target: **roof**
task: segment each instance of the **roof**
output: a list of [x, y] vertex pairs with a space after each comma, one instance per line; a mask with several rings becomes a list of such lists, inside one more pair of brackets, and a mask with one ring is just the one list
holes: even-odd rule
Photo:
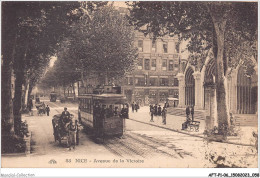
[[111, 97], [115, 98], [119, 98], [126, 97], [124, 95], [111, 93], [106, 93], [102, 94], [84, 94], [77, 96], [80, 98], [82, 98], [92, 96], [96, 98], [111, 98]]
[[105, 94], [87, 94], [79, 96], [79, 98], [92, 98], [93, 96], [93, 99], [99, 101], [100, 103], [107, 104], [124, 104], [126, 101], [126, 97], [124, 95], [118, 94], [107, 93]]

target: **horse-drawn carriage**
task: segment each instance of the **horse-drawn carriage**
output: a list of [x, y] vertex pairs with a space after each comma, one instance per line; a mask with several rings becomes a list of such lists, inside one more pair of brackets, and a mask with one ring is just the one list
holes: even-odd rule
[[66, 141], [66, 145], [69, 147], [73, 144], [74, 148], [76, 143], [78, 145], [79, 143], [79, 131], [78, 120], [74, 119], [74, 117], [71, 113], [69, 117], [65, 116], [62, 116], [62, 114], [56, 114], [58, 115], [54, 115], [52, 120], [53, 130], [54, 140], [55, 142], [58, 141], [60, 145], [62, 143], [62, 139]]
[[37, 107], [36, 105], [37, 110], [37, 114], [40, 115], [45, 114], [46, 110], [45, 104], [44, 103], [40, 103], [42, 104]]
[[45, 104], [44, 102], [40, 102], [40, 98], [36, 97], [35, 105], [37, 110], [37, 114], [40, 115], [45, 114], [46, 111]]

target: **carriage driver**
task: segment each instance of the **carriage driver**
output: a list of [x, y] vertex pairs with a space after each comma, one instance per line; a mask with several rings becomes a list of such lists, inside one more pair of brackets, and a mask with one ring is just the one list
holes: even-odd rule
[[68, 112], [66, 107], [65, 106], [63, 113], [62, 111], [61, 119], [63, 124], [65, 125], [67, 125], [65, 124], [70, 122], [70, 113]]

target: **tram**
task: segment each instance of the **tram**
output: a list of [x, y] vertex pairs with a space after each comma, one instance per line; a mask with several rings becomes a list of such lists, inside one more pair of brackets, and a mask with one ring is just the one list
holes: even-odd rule
[[102, 94], [87, 94], [79, 95], [78, 100], [79, 98], [79, 105], [78, 114], [79, 122], [86, 128], [88, 132], [94, 133], [95, 138], [100, 138], [104, 139], [106, 137], [117, 136], [119, 137], [123, 135], [124, 125], [124, 121], [122, 113], [122, 108], [125, 112], [127, 109], [125, 103], [126, 103], [126, 99], [123, 95], [119, 94], [109, 93]]
[[56, 102], [57, 97], [57, 93], [53, 92], [51, 93], [50, 94], [50, 102]]

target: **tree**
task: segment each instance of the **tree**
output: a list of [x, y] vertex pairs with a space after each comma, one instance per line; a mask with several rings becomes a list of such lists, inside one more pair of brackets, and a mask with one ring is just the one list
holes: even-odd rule
[[87, 75], [90, 73], [94, 73], [106, 77], [106, 84], [109, 78], [118, 77], [124, 74], [132, 68], [136, 58], [136, 49], [134, 46], [134, 33], [133, 28], [129, 26], [127, 19], [111, 6], [101, 6], [94, 11], [90, 11], [82, 17], [80, 21], [72, 25], [71, 33], [72, 35], [66, 43], [66, 51], [62, 51], [60, 52], [63, 59], [68, 62], [62, 64], [74, 64], [74, 71], [81, 68], [82, 74]]
[[[14, 107], [13, 108], [15, 133], [19, 134], [21, 118], [22, 85], [26, 83], [26, 79], [25, 76], [30, 73], [29, 69], [33, 66], [35, 71], [42, 67], [41, 63], [47, 66], [49, 57], [55, 53], [55, 50], [58, 43], [67, 33], [66, 28], [71, 22], [77, 18], [78, 14], [75, 10], [81, 6], [79, 2], [21, 2], [5, 2], [2, 4], [3, 20], [3, 34], [2, 59], [3, 57], [2, 74], [3, 78], [2, 82], [3, 92], [8, 94], [2, 100], [3, 112], [2, 116], [4, 116], [2, 121], [7, 121], [12, 124], [12, 113], [10, 109], [12, 106], [10, 91], [11, 91], [10, 87], [11, 71], [14, 70], [15, 80], [15, 94], [13, 103]], [[7, 129], [5, 133], [11, 135], [10, 130]]]
[[216, 65], [216, 87], [217, 107], [219, 131], [224, 134], [227, 131], [222, 126], [228, 126], [229, 124], [226, 98], [225, 81], [227, 66], [233, 67], [237, 65], [239, 61], [248, 61], [252, 56], [255, 50], [245, 50], [251, 48], [256, 41], [257, 37], [257, 4], [249, 2], [134, 2], [128, 5], [131, 5], [129, 19], [136, 28], [146, 34], [153, 34], [154, 38], [165, 35], [169, 35], [171, 36], [178, 35], [180, 39], [189, 40], [188, 49], [191, 53], [190, 58], [195, 65], [201, 64], [196, 68], [198, 69], [202, 67], [205, 61], [205, 58], [208, 54], [209, 50], [212, 50]]

